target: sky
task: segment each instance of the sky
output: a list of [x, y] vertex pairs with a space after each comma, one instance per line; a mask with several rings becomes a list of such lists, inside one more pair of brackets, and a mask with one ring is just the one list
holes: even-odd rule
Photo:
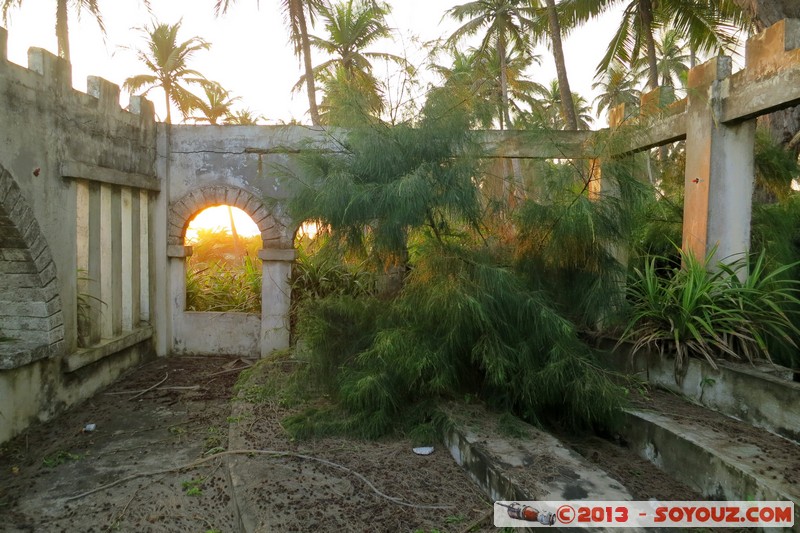
[[[98, 0], [107, 31], [104, 37], [92, 15], [85, 10], [78, 15], [71, 7], [69, 23], [74, 87], [85, 92], [87, 75], [100, 76], [121, 86], [126, 77], [147, 72], [136, 58], [136, 50], [143, 42], [142, 28], [155, 21], [172, 24], [182, 20], [180, 42], [198, 35], [212, 44], [211, 49], [196, 54], [191, 67], [218, 82], [240, 99], [233, 109], [245, 107], [266, 118], [265, 123], [276, 124], [291, 122], [310, 123], [307, 111], [307, 99], [304, 93], [292, 93], [292, 88], [301, 75], [301, 66], [289, 43], [278, 0], [238, 0], [224, 16], [214, 17], [214, 0], [151, 0], [153, 14], [148, 13], [140, 0]], [[395, 40], [377, 43], [371, 50], [405, 56], [415, 65], [420, 65], [426, 56], [419, 44], [449, 36], [458, 26], [457, 22], [443, 16], [448, 9], [467, 0], [392, 0], [388, 24], [395, 29]], [[56, 53], [55, 22], [55, 0], [23, 0], [21, 7], [10, 10], [8, 23], [4, 24], [8, 31], [8, 59], [26, 67], [28, 47], [40, 47]], [[621, 14], [616, 10], [571, 35], [563, 43], [572, 90], [592, 101], [591, 85], [596, 68]], [[536, 81], [546, 83], [556, 76], [552, 55], [541, 45], [537, 51], [542, 57], [542, 65], [528, 74]], [[223, 207], [197, 217], [192, 226], [228, 228], [228, 211]], [[244, 235], [257, 234], [258, 230], [246, 214], [236, 209], [234, 216], [238, 231]], [[148, 94], [161, 120], [166, 115], [163, 94], [157, 89]], [[389, 75], [386, 67], [376, 64], [376, 75]], [[126, 106], [130, 96], [123, 91], [120, 105]], [[325, 59], [318, 54], [314, 59], [315, 65]], [[311, 31], [324, 36], [322, 27]], [[187, 237], [195, 234], [191, 227]], [[605, 125], [602, 119], [595, 126]]]
[[[292, 93], [291, 89], [301, 75], [301, 66], [289, 43], [278, 0], [237, 0], [225, 16], [214, 17], [214, 0], [151, 0], [153, 15], [149, 14], [140, 0], [98, 0], [107, 31], [104, 38], [90, 13], [70, 11], [70, 35], [73, 69], [73, 85], [80, 90], [86, 90], [86, 75], [97, 75], [120, 85], [128, 76], [147, 72], [135, 57], [135, 50], [144, 42], [140, 30], [154, 20], [172, 24], [182, 19], [180, 41], [199, 36], [212, 43], [211, 50], [195, 55], [193, 67], [211, 79], [219, 82], [241, 100], [234, 107], [246, 107], [267, 118], [266, 123], [308, 122], [307, 99], [303, 93]], [[392, 12], [387, 21], [396, 31], [396, 40], [377, 43], [373, 49], [407, 56], [412, 63], [419, 64], [424, 58], [419, 43], [447, 37], [459, 24], [444, 16], [446, 10], [466, 0], [391, 0]], [[55, 0], [23, 0], [22, 7], [10, 10], [7, 24], [9, 61], [27, 66], [27, 48], [34, 46], [56, 52], [55, 23]], [[570, 82], [574, 91], [592, 101], [591, 85], [596, 65], [602, 56], [620, 15], [617, 10], [584, 27], [565, 39], [565, 52]], [[550, 51], [540, 45], [538, 52], [542, 57], [542, 65], [529, 74], [534, 80], [544, 84], [555, 77], [555, 69]], [[164, 118], [163, 96], [158, 89], [149, 94], [159, 117]], [[126, 106], [129, 96], [123, 93], [121, 105]], [[322, 27], [311, 32], [324, 35]], [[315, 64], [323, 60], [322, 56], [316, 56]], [[376, 72], [380, 75], [382, 66], [376, 65]]]

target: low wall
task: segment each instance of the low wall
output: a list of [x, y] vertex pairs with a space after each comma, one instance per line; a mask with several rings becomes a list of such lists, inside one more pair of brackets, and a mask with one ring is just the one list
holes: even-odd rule
[[609, 360], [614, 367], [622, 371], [642, 373], [650, 383], [685, 396], [695, 402], [722, 413], [742, 420], [800, 443], [800, 383], [791, 381], [791, 370], [774, 365], [763, 365], [759, 367], [743, 364], [720, 361], [716, 370], [705, 360], [689, 359], [685, 376], [679, 384], [674, 377], [674, 358], [655, 353], [642, 351], [632, 358], [623, 348], [611, 355]]
[[261, 355], [260, 341], [261, 319], [259, 315], [240, 313], [218, 312], [188, 312], [176, 313], [174, 328], [174, 338], [173, 353], [178, 354], [203, 355], [229, 355], [234, 354], [248, 357], [257, 358]]

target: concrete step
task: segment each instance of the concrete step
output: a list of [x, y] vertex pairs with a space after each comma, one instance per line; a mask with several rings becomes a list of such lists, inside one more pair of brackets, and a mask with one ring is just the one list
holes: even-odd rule
[[793, 440], [800, 443], [800, 383], [793, 381], [792, 370], [763, 362], [758, 365], [719, 361], [716, 369], [703, 360], [693, 359], [688, 360], [686, 374], [679, 384], [674, 378], [674, 359], [654, 353], [642, 352], [632, 359], [633, 370], [641, 373], [652, 384], [687, 397], [694, 402]]
[[[629, 447], [674, 477], [708, 498], [733, 501], [770, 500], [792, 501], [795, 505], [795, 517], [800, 516], [800, 446], [788, 439], [690, 402], [674, 393], [652, 389], [647, 398], [637, 401], [634, 407], [626, 412], [626, 422], [621, 432]], [[800, 532], [800, 521], [796, 521], [795, 530]]]
[[624, 486], [577, 453], [563, 445], [557, 438], [522, 421], [514, 419], [511, 426], [500, 422], [501, 415], [492, 412], [480, 405], [457, 404], [443, 407], [448, 422], [444, 430], [444, 440], [454, 458], [492, 500], [540, 501], [583, 500], [630, 501], [634, 499]]

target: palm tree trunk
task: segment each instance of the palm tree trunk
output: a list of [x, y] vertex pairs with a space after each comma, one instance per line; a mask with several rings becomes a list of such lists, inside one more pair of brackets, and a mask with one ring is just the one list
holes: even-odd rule
[[510, 117], [509, 106], [508, 89], [506, 55], [506, 47], [505, 36], [501, 31], [498, 37], [498, 44], [497, 51], [499, 55], [500, 75], [501, 105], [500, 129], [503, 130], [510, 127]]
[[59, 56], [69, 62], [70, 62], [70, 52], [68, 34], [68, 11], [67, 0], [57, 0], [56, 24], [55, 28], [56, 32], [58, 51]]
[[649, 70], [648, 89], [655, 90], [658, 86], [658, 70], [655, 40], [653, 34], [653, 9], [652, 0], [639, 0], [641, 23], [641, 31], [645, 41], [646, 46]]
[[171, 125], [171, 112], [170, 107], [171, 101], [170, 94], [170, 90], [168, 86], [164, 86], [163, 89], [165, 95], [166, 111], [166, 123]]
[[227, 208], [229, 216], [230, 227], [231, 229], [233, 241], [234, 250], [234, 254], [239, 257], [243, 255], [241, 248], [238, 233], [235, 224], [232, 208], [232, 206], [228, 205]]
[[311, 57], [311, 47], [307, 29], [305, 14], [302, 9], [298, 15], [298, 23], [301, 33], [300, 35], [305, 72], [307, 92], [309, 104], [309, 112], [311, 119], [313, 125], [320, 125], [320, 120], [316, 97], [316, 90]]
[[547, 8], [549, 27], [554, 58], [556, 66], [561, 102], [562, 114], [569, 130], [577, 130], [578, 126], [574, 103], [568, 79], [561, 38], [561, 32], [555, 4], [555, 0], [545, 0]]

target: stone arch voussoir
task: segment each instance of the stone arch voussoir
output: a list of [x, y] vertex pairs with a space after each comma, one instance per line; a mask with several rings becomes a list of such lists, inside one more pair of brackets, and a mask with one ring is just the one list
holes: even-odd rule
[[0, 309], [0, 333], [11, 338], [10, 342], [0, 343], [0, 369], [17, 367], [45, 357], [60, 355], [64, 348], [64, 321], [58, 283], [56, 266], [47, 242], [23, 193], [9, 172], [0, 165], [0, 279], [0, 298], [4, 303]]
[[239, 208], [249, 215], [261, 232], [263, 248], [289, 248], [293, 246], [292, 237], [293, 233], [284, 220], [280, 209], [268, 207], [260, 196], [246, 189], [229, 185], [209, 185], [192, 190], [176, 201], [170, 204], [168, 226], [168, 245], [182, 245], [184, 241], [186, 230], [192, 218], [198, 213], [206, 208], [222, 205], [229, 205]]

